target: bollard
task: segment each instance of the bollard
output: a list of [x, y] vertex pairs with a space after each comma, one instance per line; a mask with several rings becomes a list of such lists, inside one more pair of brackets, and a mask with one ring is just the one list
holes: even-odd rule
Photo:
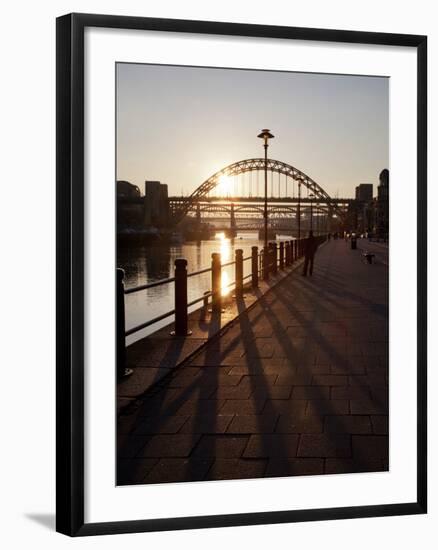
[[269, 270], [270, 254], [269, 247], [264, 247], [262, 253], [262, 265], [263, 279], [268, 281], [269, 277]]
[[286, 241], [284, 245], [285, 264], [285, 265], [287, 268], [290, 264], [290, 246], [289, 241]]
[[205, 291], [203, 294], [203, 306], [201, 309], [201, 314], [200, 316], [201, 320], [205, 320], [207, 316], [208, 310], [209, 295], [210, 293], [209, 291]]
[[251, 265], [251, 270], [252, 276], [251, 280], [253, 289], [258, 287], [258, 247], [256, 246], [252, 246]]
[[271, 273], [276, 274], [278, 270], [277, 263], [277, 248], [276, 243], [270, 243], [271, 253]]
[[175, 259], [175, 286], [174, 284], [175, 291], [174, 297], [175, 311], [175, 330], [170, 334], [177, 336], [186, 336], [192, 333], [188, 329], [188, 318], [187, 295], [187, 260], [183, 259]]
[[220, 253], [212, 253], [212, 263], [211, 265], [212, 269], [211, 274], [212, 272], [212, 310], [216, 312], [221, 311], [221, 257]]
[[279, 244], [279, 267], [281, 270], [284, 269], [285, 262], [284, 261], [284, 243], [282, 240]]
[[125, 310], [124, 287], [124, 269], [117, 268], [116, 294], [117, 296], [116, 303], [117, 313], [116, 317], [117, 321], [117, 377], [120, 378], [124, 377], [127, 373], [126, 364], [126, 354], [125, 331]]
[[236, 249], [235, 252], [235, 289], [236, 295], [242, 295], [243, 291], [243, 249]]

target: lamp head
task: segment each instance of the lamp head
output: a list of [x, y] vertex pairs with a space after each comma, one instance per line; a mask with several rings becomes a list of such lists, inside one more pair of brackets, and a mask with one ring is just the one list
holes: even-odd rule
[[262, 129], [261, 133], [256, 137], [263, 139], [264, 139], [264, 144], [266, 145], [268, 144], [268, 140], [274, 138], [275, 136], [271, 133], [269, 129]]

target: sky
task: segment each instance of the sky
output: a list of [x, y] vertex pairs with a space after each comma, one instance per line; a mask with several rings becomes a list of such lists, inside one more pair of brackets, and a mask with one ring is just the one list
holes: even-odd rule
[[310, 176], [331, 196], [354, 197], [356, 184], [373, 182], [375, 195], [380, 171], [389, 166], [389, 79], [380, 77], [301, 73], [119, 63], [117, 69], [117, 179], [137, 184], [144, 193], [144, 180], [157, 180], [169, 185], [169, 195], [189, 195], [215, 172], [236, 161], [263, 156], [262, 140], [256, 138], [262, 128], [269, 128], [276, 138], [269, 141], [269, 157], [290, 164]]

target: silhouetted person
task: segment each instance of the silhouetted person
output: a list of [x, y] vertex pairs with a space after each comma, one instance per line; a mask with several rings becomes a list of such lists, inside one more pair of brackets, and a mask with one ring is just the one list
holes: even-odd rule
[[313, 231], [309, 231], [309, 236], [306, 240], [305, 244], [304, 253], [305, 258], [304, 263], [303, 271], [302, 275], [307, 277], [308, 270], [311, 277], [313, 271], [314, 259], [315, 254], [318, 246], [317, 242], [313, 234]]

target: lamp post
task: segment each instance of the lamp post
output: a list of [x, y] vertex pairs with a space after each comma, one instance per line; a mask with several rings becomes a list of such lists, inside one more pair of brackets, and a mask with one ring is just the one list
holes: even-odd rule
[[274, 138], [274, 135], [270, 133], [270, 129], [262, 129], [261, 133], [257, 137], [264, 140], [264, 157], [265, 162], [264, 165], [265, 183], [264, 196], [264, 249], [267, 250], [268, 244], [268, 200], [267, 196], [268, 192], [267, 175], [267, 160], [268, 140]]
[[297, 212], [298, 222], [298, 240], [300, 240], [301, 236], [301, 213], [300, 209], [301, 205], [301, 179], [298, 183], [298, 208]]
[[319, 235], [320, 231], [321, 220], [320, 219], [321, 212], [319, 206], [320, 206], [319, 202], [316, 202], [317, 211], [316, 214], [316, 235]]
[[314, 195], [312, 192], [309, 196], [310, 200], [310, 231], [314, 230], [313, 229], [313, 201]]

